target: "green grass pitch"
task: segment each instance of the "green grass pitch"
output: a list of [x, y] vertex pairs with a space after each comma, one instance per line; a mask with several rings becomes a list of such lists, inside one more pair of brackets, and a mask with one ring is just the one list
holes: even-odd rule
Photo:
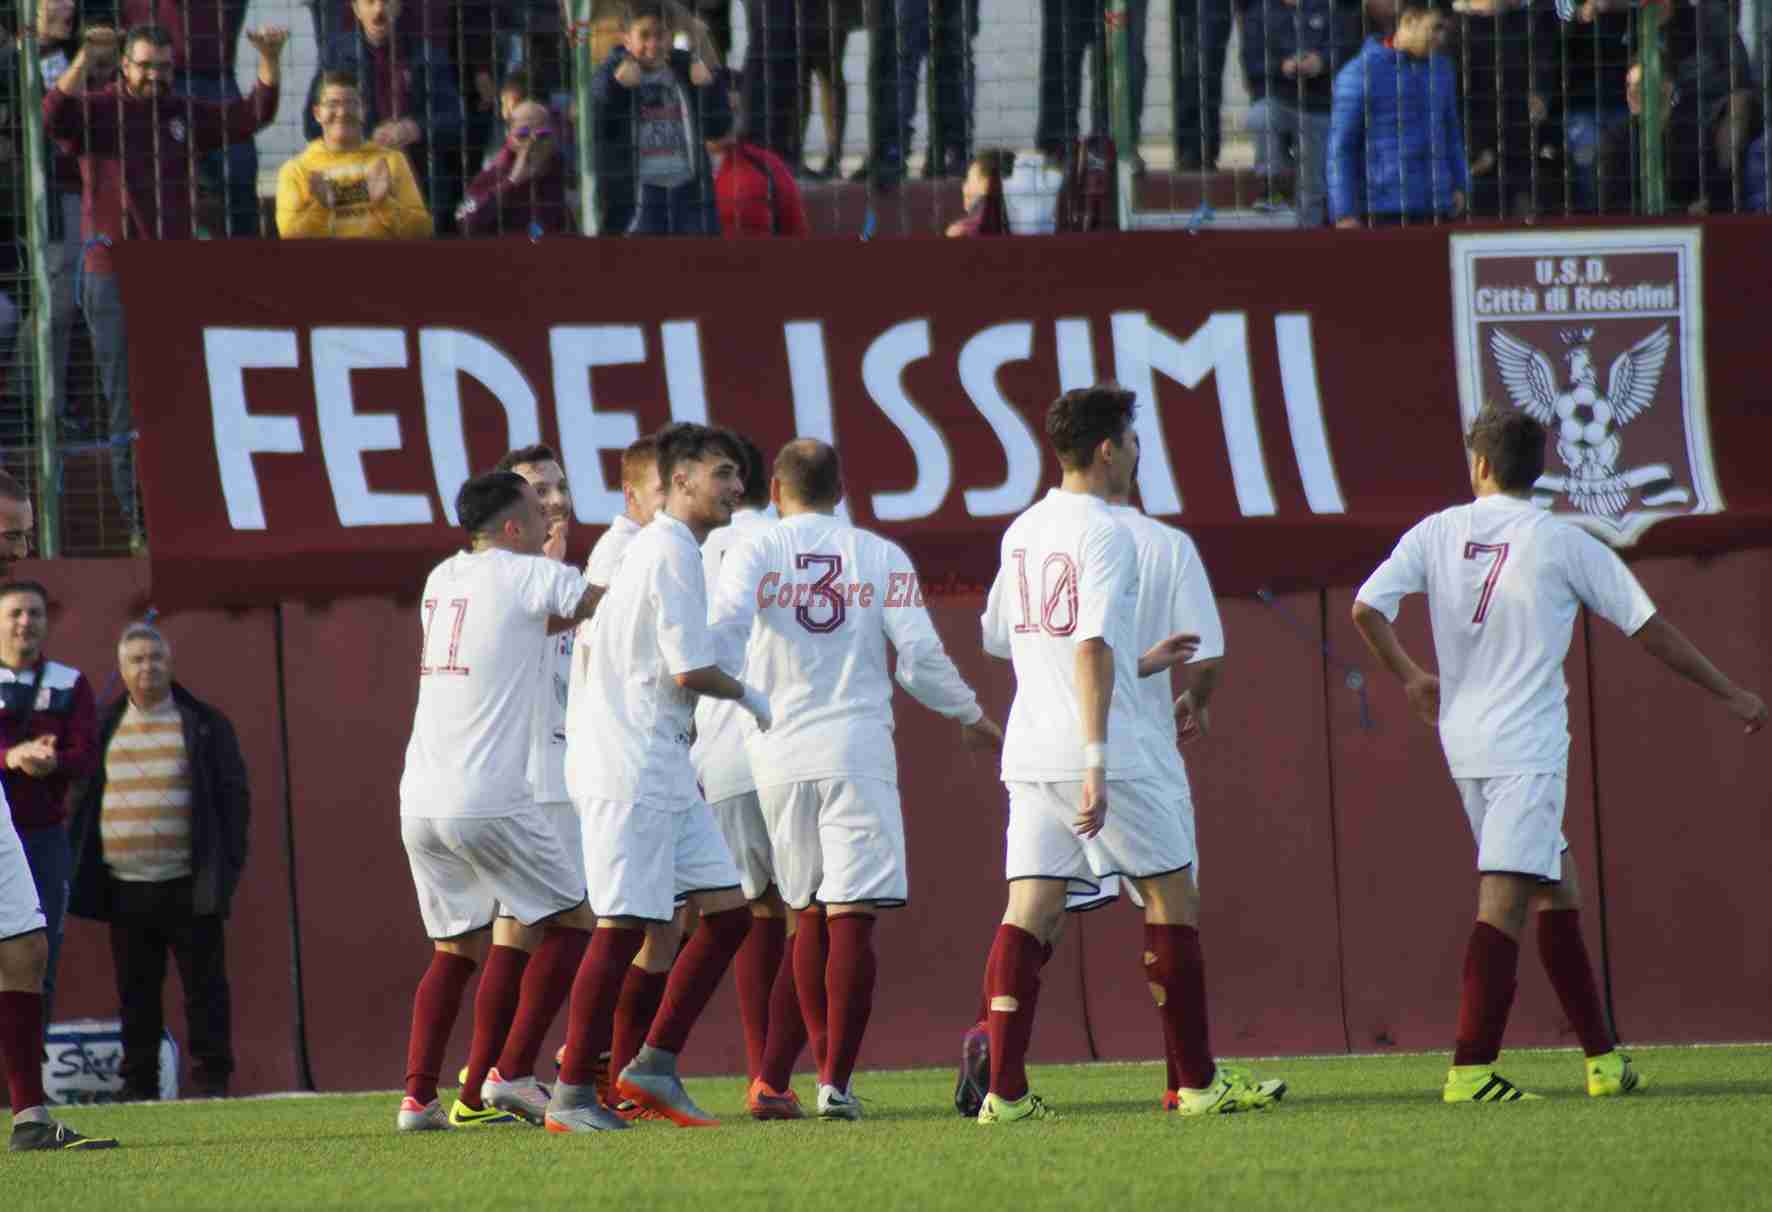
[[1574, 1051], [1530, 1051], [1505, 1055], [1502, 1071], [1545, 1102], [1447, 1108], [1438, 1101], [1443, 1055], [1261, 1061], [1257, 1073], [1288, 1078], [1292, 1092], [1273, 1111], [1187, 1122], [1158, 1112], [1162, 1070], [1155, 1064], [1035, 1067], [1032, 1084], [1064, 1117], [1057, 1122], [986, 1128], [960, 1119], [951, 1108], [952, 1073], [935, 1070], [859, 1074], [867, 1116], [861, 1123], [754, 1123], [744, 1116], [739, 1078], [695, 1078], [691, 1092], [726, 1123], [709, 1131], [646, 1123], [624, 1134], [561, 1138], [523, 1125], [405, 1136], [392, 1131], [398, 1098], [387, 1094], [65, 1109], [65, 1118], [83, 1132], [121, 1137], [118, 1151], [79, 1155], [9, 1155], [0, 1161], [0, 1189], [6, 1209], [405, 1208], [771, 1210], [1100, 1208], [1500, 1209], [1772, 1209], [1772, 1046], [1635, 1049], [1648, 1091], [1622, 1099], [1589, 1100]]

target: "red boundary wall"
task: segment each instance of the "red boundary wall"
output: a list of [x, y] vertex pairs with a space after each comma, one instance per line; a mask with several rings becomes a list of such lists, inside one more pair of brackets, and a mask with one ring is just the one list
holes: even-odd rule
[[[1347, 618], [1348, 590], [1222, 601], [1230, 652], [1211, 737], [1188, 750], [1202, 849], [1203, 918], [1216, 1046], [1229, 1055], [1445, 1047], [1454, 1024], [1460, 957], [1474, 902], [1471, 844], [1433, 735], [1410, 717], [1397, 686], [1375, 675]], [[398, 835], [396, 790], [414, 698], [406, 605], [359, 598], [330, 605], [181, 612], [165, 620], [181, 680], [228, 713], [239, 729], [253, 780], [252, 856], [229, 934], [242, 1093], [298, 1086], [290, 879], [280, 728], [286, 716], [307, 1044], [320, 1089], [391, 1088], [401, 1080], [411, 993], [428, 956]], [[1772, 755], [1763, 738], [1744, 740], [1724, 714], [1601, 622], [1584, 628], [1570, 657], [1572, 748], [1568, 832], [1588, 894], [1587, 928], [1627, 1040], [1761, 1039], [1772, 1016], [1772, 963], [1762, 929], [1772, 910], [1764, 869], [1772, 841]], [[1003, 795], [991, 769], [958, 753], [950, 726], [901, 699], [899, 745], [912, 874], [912, 903], [881, 929], [881, 988], [863, 1064], [876, 1067], [947, 1063], [974, 1011], [985, 952], [1001, 908]], [[1121, 906], [1074, 921], [1048, 974], [1035, 1053], [1038, 1060], [1151, 1057], [1160, 1051], [1139, 962], [1138, 916]], [[1706, 559], [1658, 559], [1635, 565], [1650, 593], [1726, 669], [1748, 685], [1772, 686], [1762, 607], [1772, 583], [1772, 551]], [[50, 649], [113, 693], [114, 636], [147, 602], [143, 563], [60, 561], [20, 570], [44, 578], [58, 596]], [[74, 922], [64, 954], [59, 1015], [113, 1014], [116, 1004], [103, 928]], [[976, 600], [940, 600], [935, 619], [962, 670], [1000, 717], [1012, 692], [1007, 668], [978, 652]], [[1510, 1040], [1515, 1045], [1572, 1041], [1528, 944]], [[689, 1061], [704, 1073], [742, 1069], [742, 1046], [727, 989], [697, 1031]], [[1424, 610], [1406, 605], [1402, 633], [1426, 654]], [[168, 982], [169, 1025], [182, 1032], [176, 978]], [[287, 680], [277, 695], [278, 610]], [[1348, 677], [1365, 674], [1365, 707]]]

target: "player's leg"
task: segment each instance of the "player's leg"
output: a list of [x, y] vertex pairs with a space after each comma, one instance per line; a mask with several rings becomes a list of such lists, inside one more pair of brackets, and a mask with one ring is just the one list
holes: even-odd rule
[[768, 1034], [761, 1068], [746, 1097], [753, 1116], [760, 1119], [801, 1118], [805, 1114], [791, 1085], [793, 1065], [811, 1038], [815, 1059], [821, 1067], [827, 1054], [825, 972], [830, 950], [824, 907], [814, 901], [824, 870], [818, 830], [820, 799], [816, 782], [764, 786], [758, 790], [758, 809], [768, 837], [777, 890], [788, 910], [786, 952], [771, 990]]
[[757, 792], [751, 791], [713, 803], [712, 811], [739, 872], [752, 917], [751, 927], [734, 961], [735, 986], [746, 1045], [748, 1077], [754, 1080], [760, 1076], [762, 1057], [767, 1042], [769, 1002], [786, 947], [786, 906], [776, 886], [773, 851]]
[[829, 947], [825, 976], [829, 1038], [818, 1091], [818, 1112], [822, 1118], [858, 1119], [862, 1111], [853, 1095], [852, 1079], [873, 1005], [878, 962], [872, 941], [879, 910], [903, 906], [909, 896], [902, 815], [897, 785], [882, 779], [853, 778], [818, 781], [820, 803], [818, 827], [824, 874], [816, 895], [826, 906]]
[[[991, 997], [990, 970], [987, 964], [981, 984], [980, 998], [973, 1025], [963, 1034], [961, 1056], [954, 1097], [956, 1110], [963, 1118], [976, 1119], [989, 1090], [990, 1072], [989, 1018]], [[1117, 893], [1103, 899], [1096, 894], [1080, 894], [1084, 908], [1067, 897], [1067, 912], [1061, 916], [1051, 939], [1044, 945], [1042, 965], [1049, 962], [1071, 914], [1111, 904]]]
[[643, 1046], [615, 1080], [618, 1093], [673, 1120], [680, 1126], [707, 1126], [718, 1122], [690, 1100], [677, 1074], [677, 1058], [687, 1043], [688, 1037], [750, 929], [751, 912], [740, 886], [739, 874], [708, 805], [697, 798], [687, 809], [668, 812], [674, 828], [674, 872], [676, 884], [692, 891], [689, 898], [702, 919], [669, 974], [662, 1002]]
[[1577, 869], [1572, 855], [1566, 849], [1561, 857], [1562, 877], [1558, 883], [1539, 886], [1532, 898], [1540, 958], [1560, 1002], [1583, 1047], [1588, 1093], [1595, 1098], [1620, 1095], [1641, 1089], [1642, 1083], [1628, 1056], [1619, 1051], [1600, 996], [1593, 966], [1581, 931], [1581, 893]]
[[595, 891], [596, 926], [573, 983], [569, 1002], [567, 1039], [558, 1080], [547, 1109], [546, 1126], [552, 1132], [571, 1133], [625, 1128], [627, 1123], [601, 1103], [594, 1081], [598, 1062], [611, 1050], [615, 1015], [626, 974], [644, 942], [647, 928], [673, 919], [674, 826], [668, 813], [632, 803], [588, 799], [581, 802], [586, 880]]
[[791, 1085], [793, 1067], [807, 1043], [808, 1035], [800, 1004], [792, 959], [797, 940], [798, 911], [787, 909], [783, 962], [779, 965], [769, 999], [767, 1038], [758, 1075], [747, 1093], [747, 1103], [753, 1117], [760, 1119], [803, 1118], [804, 1112]]
[[1496, 778], [1456, 780], [1478, 845], [1479, 889], [1477, 915], [1465, 952], [1459, 1018], [1452, 1066], [1442, 1092], [1444, 1102], [1508, 1102], [1534, 1098], [1494, 1071], [1517, 986], [1519, 940], [1531, 900], [1542, 883], [1560, 876], [1562, 795], [1557, 794], [1554, 804], [1532, 775]]
[[542, 929], [526, 927], [512, 917], [502, 915], [495, 918], [474, 1001], [474, 1025], [466, 1067], [451, 1118], [459, 1126], [492, 1122], [510, 1123], [510, 1115], [492, 1108], [490, 1115], [483, 1099], [483, 1088], [510, 1031], [530, 957], [540, 941]]
[[[84, 1137], [48, 1115], [42, 1082], [41, 1054], [44, 1026], [42, 982], [48, 958], [47, 934], [30, 876], [21, 851], [17, 854], [20, 880], [13, 878], [11, 855], [0, 849], [0, 1067], [6, 1074], [12, 1117], [10, 1149], [15, 1151], [103, 1149], [117, 1146], [113, 1138]], [[27, 912], [23, 889], [30, 890]]]
[[402, 840], [409, 860], [425, 929], [434, 942], [429, 965], [415, 992], [405, 1080], [405, 1095], [396, 1120], [400, 1131], [423, 1131], [447, 1128], [450, 1122], [438, 1102], [437, 1086], [447, 1042], [459, 1014], [462, 998], [487, 944], [497, 905], [496, 895], [480, 881], [473, 867], [456, 851], [458, 820], [407, 816], [401, 818]]

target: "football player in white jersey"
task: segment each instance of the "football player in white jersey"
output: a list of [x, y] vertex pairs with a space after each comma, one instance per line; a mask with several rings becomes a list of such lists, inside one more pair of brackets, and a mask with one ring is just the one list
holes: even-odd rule
[[[9, 1147], [12, 1151], [105, 1149], [117, 1146], [116, 1139], [85, 1137], [48, 1115], [42, 1080], [44, 1017], [43, 979], [48, 959], [46, 921], [26, 855], [4, 795], [0, 789], [0, 1070], [6, 1077], [13, 1115]], [[28, 490], [12, 475], [0, 470], [0, 579], [10, 572], [13, 561], [27, 557], [36, 519]]]
[[[787, 905], [805, 913], [797, 931], [792, 968], [806, 1030], [825, 1037], [816, 1108], [822, 1118], [857, 1119], [862, 1112], [849, 1087], [873, 1001], [876, 965], [872, 937], [877, 911], [905, 905], [908, 893], [904, 835], [893, 744], [892, 683], [887, 664], [888, 642], [897, 654], [897, 679], [921, 704], [961, 724], [957, 739], [972, 749], [996, 749], [1002, 732], [984, 713], [946, 652], [925, 607], [915, 568], [899, 545], [835, 518], [843, 486], [837, 453], [822, 441], [801, 438], [784, 446], [775, 463], [770, 493], [783, 520], [738, 542], [724, 559], [711, 614], [724, 661], [768, 695], [779, 722], [745, 741], [768, 836], [762, 847]], [[751, 1083], [752, 1113], [766, 1100], [798, 1106], [786, 1086], [795, 1051], [778, 1047], [771, 1023], [769, 1067]]]
[[[1462, 997], [1453, 1064], [1442, 1090], [1445, 1102], [1507, 1102], [1532, 1097], [1494, 1071], [1516, 985], [1520, 935], [1533, 911], [1541, 957], [1556, 993], [1583, 1046], [1588, 1093], [1596, 1098], [1627, 1093], [1641, 1084], [1628, 1058], [1618, 1050], [1601, 1002], [1580, 928], [1578, 875], [1562, 835], [1569, 743], [1564, 665], [1578, 609], [1584, 605], [1639, 640], [1649, 653], [1720, 699], [1750, 734], [1764, 725], [1768, 710], [1759, 697], [1728, 680], [1659, 612], [1619, 558], [1601, 541], [1535, 506], [1530, 493], [1544, 469], [1546, 429], [1525, 413], [1491, 404], [1477, 417], [1466, 439], [1474, 502], [1440, 511], [1414, 526], [1356, 594], [1352, 618], [1377, 658], [1402, 680], [1411, 707], [1436, 728], [1476, 842], [1479, 879], [1477, 919], [1466, 950]], [[1405, 651], [1391, 626], [1403, 596], [1426, 593], [1439, 674], [1429, 674]]]
[[1138, 454], [1134, 394], [1109, 384], [1066, 392], [1048, 410], [1045, 428], [1063, 470], [1063, 483], [1013, 521], [1001, 542], [1001, 562], [982, 621], [985, 651], [1012, 660], [1017, 684], [1001, 764], [1010, 806], [1006, 853], [1008, 905], [988, 960], [990, 1085], [977, 1119], [986, 1125], [1044, 1118], [1052, 1113], [1028, 1088], [1025, 1067], [1043, 964], [1065, 909], [1067, 888], [1096, 890], [1105, 875], [1130, 879], [1146, 903], [1145, 973], [1157, 1002], [1167, 1055], [1182, 1075], [1178, 1111], [1191, 1115], [1271, 1106], [1278, 1087], [1257, 1085], [1244, 1071], [1213, 1065], [1206, 1043], [1204, 989], [1191, 880], [1192, 840], [1152, 764], [1136, 683], [1192, 656], [1199, 637], [1176, 633], [1137, 656], [1137, 545], [1106, 502], [1129, 493]]
[[[770, 1027], [772, 995], [798, 1020], [790, 967], [783, 964], [788, 935], [787, 913], [776, 883], [774, 863], [745, 746], [746, 736], [756, 730], [748, 714], [736, 704], [705, 698], [696, 707], [696, 738], [691, 753], [699, 779], [737, 866], [753, 917], [750, 933], [734, 960], [734, 981], [746, 1046], [747, 1070], [754, 1092]], [[725, 555], [746, 537], [775, 524], [779, 516], [770, 501], [770, 473], [760, 449], [743, 434], [734, 434], [744, 456], [744, 493], [729, 525], [714, 530], [703, 544], [702, 555], [711, 603]], [[799, 1117], [798, 1104], [778, 1110], [752, 1100], [751, 1112], [760, 1118]], [[728, 670], [741, 677], [744, 671], [735, 665]]]
[[658, 469], [668, 486], [665, 507], [633, 541], [590, 629], [587, 693], [571, 697], [568, 718], [567, 780], [582, 821], [587, 873], [599, 922], [573, 987], [566, 1052], [547, 1115], [547, 1127], [558, 1132], [599, 1131], [627, 1124], [600, 1104], [591, 1081], [596, 1058], [612, 1041], [615, 1012], [628, 970], [646, 935], [670, 931], [677, 894], [686, 894], [701, 914], [701, 924], [673, 967], [645, 1043], [616, 1079], [617, 1093], [686, 1127], [716, 1122], [690, 1099], [677, 1074], [677, 1055], [749, 929], [751, 915], [740, 887], [740, 877], [696, 780], [689, 752], [696, 696], [740, 700], [764, 729], [770, 721], [767, 699], [718, 668], [699, 546], [712, 529], [727, 522], [742, 492], [742, 453], [727, 434], [698, 425], [679, 423], [658, 433]]
[[[469, 1112], [491, 1106], [538, 1125], [542, 1122], [549, 1093], [533, 1075], [544, 1037], [564, 1004], [590, 935], [586, 929], [557, 925], [534, 930], [512, 923], [516, 937], [489, 950], [481, 978], [482, 997], [476, 999], [476, 1021], [486, 1020], [487, 1031], [475, 1035], [484, 1051], [471, 1057], [462, 1074], [461, 1106]], [[564, 786], [564, 722], [573, 651], [574, 624], [552, 619], [540, 646], [539, 687], [528, 773], [538, 808], [553, 822], [568, 860], [582, 863], [578, 819]], [[544, 444], [508, 451], [495, 470], [516, 472], [535, 488], [547, 530], [542, 555], [564, 561], [573, 509], [570, 488], [556, 452]], [[507, 967], [520, 973], [520, 986], [505, 975]], [[496, 999], [500, 993], [516, 997], [514, 1002]]]
[[[521, 928], [547, 923], [583, 930], [592, 928], [582, 871], [565, 853], [553, 824], [536, 806], [528, 777], [537, 684], [537, 656], [551, 616], [575, 621], [592, 608], [588, 584], [571, 566], [541, 556], [547, 530], [535, 489], [513, 472], [492, 472], [469, 480], [456, 496], [457, 517], [473, 546], [441, 562], [428, 576], [420, 606], [421, 643], [418, 704], [400, 786], [402, 836], [434, 954], [415, 998], [406, 1087], [396, 1125], [405, 1132], [496, 1121], [504, 1112], [474, 1105], [473, 1090], [445, 1117], [436, 1099], [437, 1071], [468, 980], [491, 940], [497, 952], [521, 951]], [[471, 1056], [485, 1056], [502, 1041], [510, 1022], [491, 1008], [514, 1005], [524, 968], [507, 953], [482, 976]]]

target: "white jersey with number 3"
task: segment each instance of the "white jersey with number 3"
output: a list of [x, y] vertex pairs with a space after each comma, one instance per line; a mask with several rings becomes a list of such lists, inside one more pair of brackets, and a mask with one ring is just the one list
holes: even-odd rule
[[1392, 554], [1359, 589], [1357, 598], [1394, 621], [1405, 594], [1427, 593], [1441, 688], [1439, 732], [1453, 777], [1472, 778], [1556, 772], [1565, 768], [1569, 743], [1564, 665], [1578, 608], [1584, 605], [1632, 635], [1656, 613], [1653, 603], [1619, 558], [1598, 539], [1525, 501], [1504, 495], [1491, 495], [1429, 516], [1405, 534]]
[[[1198, 635], [1199, 645], [1189, 664], [1222, 657], [1225, 651], [1224, 631], [1206, 570], [1190, 537], [1181, 530], [1149, 517], [1130, 505], [1110, 506], [1113, 516], [1128, 530], [1135, 543], [1138, 571], [1135, 645], [1140, 653], [1178, 632]], [[1187, 776], [1176, 742], [1171, 675], [1166, 672], [1140, 680], [1136, 693], [1145, 728], [1148, 761], [1187, 793]]]
[[1006, 781], [1075, 782], [1085, 777], [1081, 712], [1075, 679], [1076, 646], [1089, 639], [1102, 638], [1113, 651], [1114, 685], [1108, 713], [1107, 778], [1118, 781], [1153, 773], [1144, 749], [1137, 699], [1137, 556], [1134, 540], [1103, 500], [1093, 496], [1055, 488], [1012, 522], [1001, 543], [1001, 561], [982, 620], [984, 649], [992, 655], [1012, 660], [1017, 685], [1005, 735], [1001, 777]]
[[400, 787], [401, 815], [429, 817], [505, 816], [533, 802], [528, 774], [539, 686], [537, 658], [549, 616], [572, 616], [588, 584], [571, 566], [548, 558], [490, 549], [451, 556], [430, 572], [420, 603], [421, 642], [418, 704]]
[[725, 555], [711, 613], [724, 667], [737, 668], [769, 697], [774, 724], [767, 733], [753, 733], [746, 742], [757, 787], [861, 775], [896, 782], [891, 682], [885, 653], [888, 639], [897, 654], [897, 681], [926, 707], [966, 724], [982, 716], [975, 697], [947, 655], [927, 611], [915, 570], [905, 552], [895, 543], [826, 514], [802, 512], [740, 541]]

